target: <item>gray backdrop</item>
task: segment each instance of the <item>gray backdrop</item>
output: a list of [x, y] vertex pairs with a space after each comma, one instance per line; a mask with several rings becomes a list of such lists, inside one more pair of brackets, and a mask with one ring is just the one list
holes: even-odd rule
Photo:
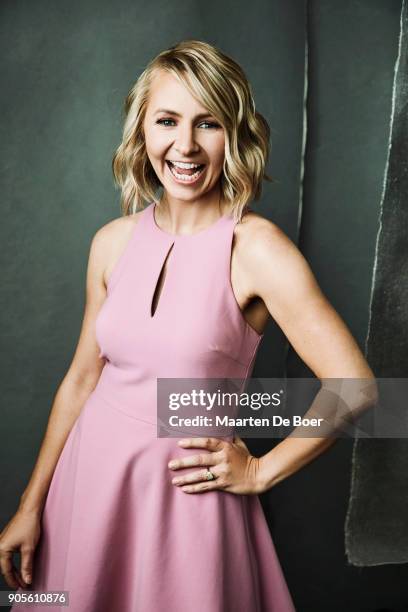
[[[402, 11], [398, 58], [395, 66], [392, 110], [388, 152], [380, 210], [366, 347], [367, 358], [378, 377], [405, 377], [408, 370], [408, 337], [407, 314], [408, 292], [408, 212], [406, 204], [408, 189], [408, 119], [407, 115], [408, 95], [408, 5], [404, 2]], [[357, 439], [354, 446], [352, 486], [346, 524], [346, 541], [348, 558], [356, 565], [376, 565], [386, 563], [408, 562], [408, 531], [407, 527], [408, 507], [408, 441], [404, 439]]]
[[[216, 44], [242, 64], [252, 84], [257, 105], [272, 127], [272, 152], [269, 171], [277, 182], [265, 185], [264, 196], [254, 208], [277, 223], [297, 243], [309, 261], [321, 287], [363, 347], [367, 332], [372, 274], [384, 171], [386, 164], [395, 62], [397, 58], [401, 0], [322, 0], [318, 2], [297, 0], [207, 1], [140, 2], [96, 0], [73, 2], [3, 0], [0, 6], [1, 133], [3, 223], [1, 227], [3, 264], [1, 373], [2, 377], [1, 528], [12, 514], [30, 474], [43, 436], [54, 393], [72, 358], [83, 314], [86, 264], [91, 238], [99, 226], [120, 215], [119, 194], [113, 187], [110, 162], [121, 135], [123, 98], [150, 58], [164, 48], [184, 38], [197, 38]], [[340, 440], [326, 454], [261, 497], [279, 557], [298, 611], [319, 612], [402, 610], [407, 607], [406, 564], [356, 568], [345, 555], [344, 526], [350, 488], [352, 440]], [[307, 376], [311, 373], [291, 349], [279, 329], [271, 321], [261, 345], [254, 376]], [[256, 455], [269, 451], [274, 441], [250, 439], [247, 444]]]

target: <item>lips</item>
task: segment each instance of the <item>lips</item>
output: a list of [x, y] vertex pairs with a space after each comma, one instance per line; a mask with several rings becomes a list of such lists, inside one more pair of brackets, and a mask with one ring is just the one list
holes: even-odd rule
[[196, 182], [200, 178], [204, 171], [205, 164], [199, 164], [197, 168], [191, 169], [187, 169], [179, 168], [173, 164], [170, 160], [165, 160], [173, 179], [180, 184], [191, 184]]
[[206, 164], [199, 164], [195, 162], [181, 162], [179, 163], [194, 164], [195, 167], [191, 168], [185, 168], [178, 166], [171, 160], [166, 160], [166, 162], [170, 167], [175, 169], [175, 170], [181, 174], [185, 173], [186, 174], [190, 172], [194, 173], [195, 172], [203, 167]]

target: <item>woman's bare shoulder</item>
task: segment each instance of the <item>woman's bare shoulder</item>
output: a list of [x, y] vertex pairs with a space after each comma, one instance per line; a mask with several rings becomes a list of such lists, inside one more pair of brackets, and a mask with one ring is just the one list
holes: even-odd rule
[[297, 248], [293, 242], [283, 230], [274, 222], [252, 210], [247, 210], [242, 217], [241, 221], [236, 226], [236, 230], [237, 242], [241, 242], [243, 248], [252, 245], [252, 251], [258, 246], [257, 250], [262, 251], [265, 247], [269, 250], [273, 248], [278, 250], [283, 247], [287, 248], [291, 246]]
[[93, 238], [91, 248], [91, 257], [98, 269], [102, 271], [102, 275], [106, 285], [106, 279], [110, 274], [116, 263], [125, 249], [127, 244], [131, 237], [135, 225], [139, 222], [140, 217], [142, 210], [136, 213], [116, 218], [108, 222], [98, 229]]
[[289, 279], [299, 279], [299, 276], [310, 277], [310, 272], [305, 258], [293, 240], [274, 222], [253, 211], [248, 211], [243, 215], [241, 223], [236, 224], [236, 249], [237, 259], [250, 287], [253, 292], [259, 291], [266, 286], [278, 288]]
[[95, 235], [95, 239], [106, 244], [114, 244], [121, 243], [122, 241], [126, 242], [132, 232], [133, 229], [138, 222], [143, 211], [139, 211], [139, 212], [129, 215], [122, 216], [114, 219], [108, 222], [98, 229]]

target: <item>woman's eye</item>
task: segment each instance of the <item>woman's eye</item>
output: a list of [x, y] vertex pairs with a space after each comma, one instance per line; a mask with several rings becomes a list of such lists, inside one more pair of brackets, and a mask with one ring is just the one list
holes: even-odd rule
[[205, 124], [211, 127], [212, 128], [219, 128], [220, 126], [218, 124], [210, 122], [202, 122]]
[[157, 124], [168, 125], [164, 122], [174, 121], [171, 119], [160, 119], [156, 122]]
[[[175, 123], [173, 119], [165, 118], [164, 119], [160, 119], [155, 123], [163, 125], [167, 128], [169, 126], [167, 122], [171, 122]], [[201, 125], [206, 125], [210, 127], [211, 129], [221, 127], [217, 124], [212, 122], [205, 121], [198, 124]], [[209, 128], [204, 128], [207, 129]]]

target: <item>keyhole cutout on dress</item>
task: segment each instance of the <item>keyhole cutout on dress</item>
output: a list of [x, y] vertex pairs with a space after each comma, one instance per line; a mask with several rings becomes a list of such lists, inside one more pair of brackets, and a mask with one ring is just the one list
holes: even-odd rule
[[170, 247], [165, 258], [158, 277], [152, 299], [151, 306], [151, 317], [155, 317], [154, 316], [156, 312], [162, 291], [164, 284], [165, 279], [167, 272], [167, 267], [168, 259], [172, 250], [174, 246], [174, 241]]

